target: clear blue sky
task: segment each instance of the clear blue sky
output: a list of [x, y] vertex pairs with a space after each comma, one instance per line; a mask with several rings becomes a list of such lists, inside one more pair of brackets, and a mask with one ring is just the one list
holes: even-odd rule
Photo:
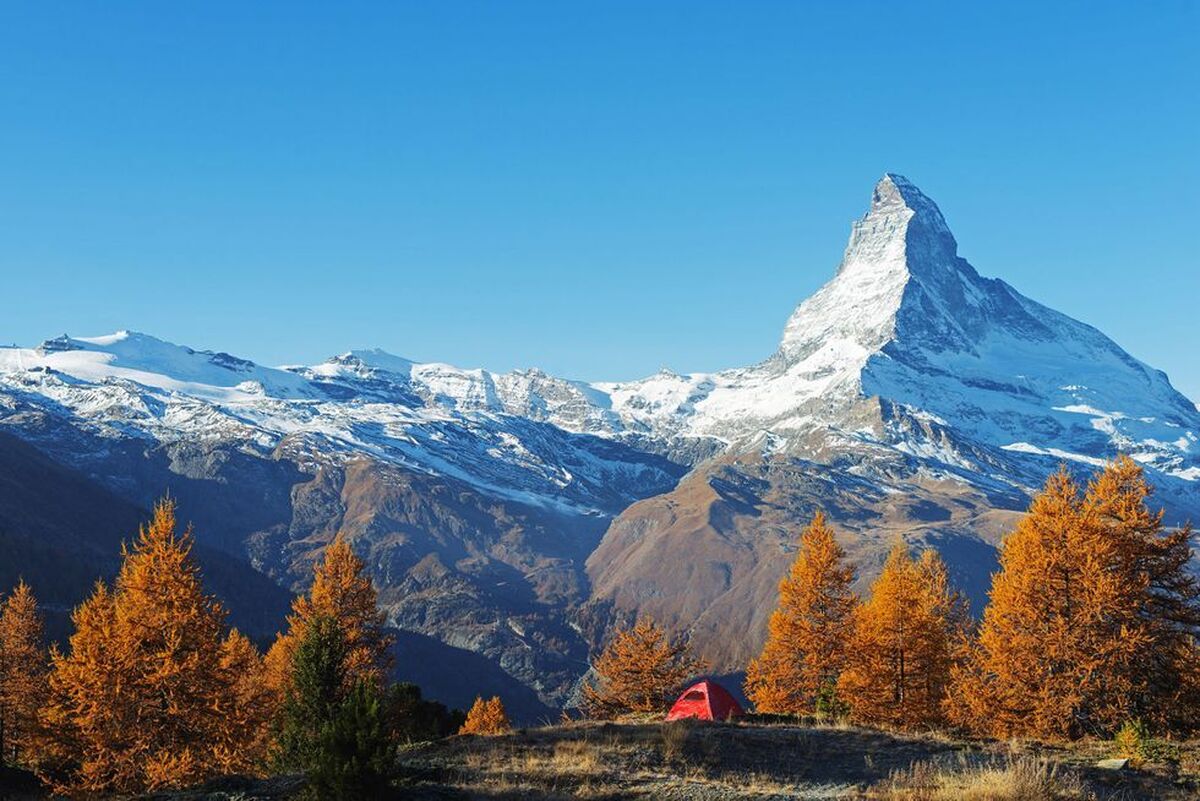
[[313, 362], [349, 348], [377, 346], [412, 358], [502, 369], [528, 365], [587, 380], [634, 378], [666, 365], [686, 372], [740, 365], [769, 355], [794, 304], [829, 278], [875, 180], [886, 170], [906, 174], [940, 203], [966, 255], [983, 274], [1003, 277], [1026, 294], [1097, 326], [1200, 400], [1200, 98], [1200, 5], [1194, 2], [1029, 4], [833, 2], [431, 2], [422, 3], [0, 3], [0, 340], [31, 344], [62, 332], [85, 335], [130, 328], [271, 363]]

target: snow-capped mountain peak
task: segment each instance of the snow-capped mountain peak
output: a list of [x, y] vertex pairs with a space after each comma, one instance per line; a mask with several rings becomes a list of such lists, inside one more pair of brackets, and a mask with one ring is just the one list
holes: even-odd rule
[[342, 359], [353, 359], [370, 368], [385, 370], [402, 375], [410, 373], [415, 363], [408, 359], [390, 353], [379, 348], [354, 350], [343, 355]]
[[[1099, 331], [1028, 299], [1000, 279], [983, 278], [957, 251], [957, 244], [936, 204], [907, 179], [889, 172], [875, 185], [868, 213], [854, 223], [844, 257], [831, 280], [797, 307], [787, 323], [777, 355], [756, 367], [692, 377], [655, 376], [640, 382], [608, 386], [620, 415], [662, 432], [719, 438], [734, 447], [758, 447], [766, 431], [772, 442], [811, 443], [815, 431], [836, 431], [908, 453], [933, 453], [908, 427], [897, 434], [886, 420], [874, 425], [875, 433], [864, 435], [861, 401], [878, 396], [894, 414], [923, 414], [962, 435], [976, 447], [1094, 464], [1122, 450], [1167, 474], [1189, 481], [1200, 479], [1200, 417], [1162, 374], [1130, 356]], [[940, 449], [938, 459], [975, 469], [976, 459]]]
[[[527, 369], [504, 374], [437, 363], [418, 363], [378, 350], [354, 350], [310, 367], [268, 368], [227, 354], [195, 350], [131, 331], [93, 338], [58, 337], [32, 349], [0, 348], [0, 418], [7, 387], [25, 404], [43, 396], [87, 421], [113, 425], [121, 433], [136, 429], [158, 438], [249, 436], [266, 448], [292, 436], [323, 436], [340, 449], [423, 463], [440, 472], [452, 469], [442, 450], [446, 425], [458, 426], [489, 443], [496, 432], [524, 436], [529, 422], [627, 442], [690, 464], [720, 451], [746, 452], [765, 447], [824, 458], [837, 447], [866, 447], [916, 455], [970, 473], [981, 460], [1071, 459], [1090, 464], [1124, 450], [1167, 475], [1200, 485], [1200, 413], [1161, 374], [1130, 356], [1097, 330], [1040, 305], [998, 279], [983, 278], [957, 252], [957, 244], [936, 204], [906, 178], [889, 172], [875, 185], [868, 212], [854, 224], [842, 261], [831, 280], [792, 313], [776, 354], [755, 366], [681, 376], [666, 369], [641, 381], [586, 384]], [[958, 445], [927, 429], [930, 422], [954, 433]]]
[[315, 395], [307, 381], [284, 370], [264, 367], [224, 352], [200, 351], [136, 331], [121, 330], [111, 334], [93, 337], [72, 337], [66, 334], [43, 342], [35, 348], [0, 348], [0, 373], [19, 373], [36, 370], [90, 383], [116, 383], [230, 403], [253, 400], [264, 395], [283, 398], [309, 398]]
[[[858, 250], [899, 235], [909, 250], [919, 249], [911, 263], [930, 266], [951, 262], [957, 256], [957, 244], [938, 206], [906, 177], [888, 172], [875, 186], [870, 210], [862, 220], [855, 224], [846, 256], [862, 257]], [[935, 253], [937, 258], [928, 258]]]
[[975, 275], [970, 266], [957, 257], [957, 244], [936, 204], [905, 178], [888, 172], [875, 186], [868, 214], [852, 224], [852, 231], [842, 260], [833, 279], [809, 299], [800, 304], [786, 324], [779, 352], [788, 361], [802, 360], [830, 342], [838, 342], [842, 351], [875, 351], [895, 336], [897, 315], [913, 281], [926, 285], [935, 293], [962, 297], [961, 282]]

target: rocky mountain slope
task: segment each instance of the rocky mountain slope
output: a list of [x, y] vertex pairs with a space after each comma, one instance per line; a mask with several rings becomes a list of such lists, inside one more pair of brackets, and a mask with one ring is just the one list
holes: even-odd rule
[[552, 704], [564, 701], [608, 623], [644, 611], [689, 632], [719, 668], [737, 670], [757, 647], [799, 527], [818, 505], [830, 513], [867, 579], [896, 535], [941, 549], [958, 581], [979, 601], [994, 563], [994, 546], [1035, 485], [1061, 460], [1085, 470], [1124, 450], [1146, 466], [1173, 521], [1200, 515], [1200, 412], [1158, 372], [1132, 358], [1097, 330], [1040, 305], [998, 279], [983, 278], [963, 259], [938, 207], [900, 175], [881, 179], [832, 280], [795, 310], [775, 353], [755, 366], [707, 374], [660, 373], [641, 381], [587, 384], [528, 370], [502, 374], [410, 361], [378, 351], [353, 351], [317, 365], [269, 368], [223, 353], [201, 352], [130, 331], [97, 338], [58, 337], [35, 348], [0, 348], [0, 425], [44, 454], [142, 508], [169, 487], [205, 544], [242, 559], [289, 589], [302, 587], [312, 560], [340, 530], [368, 560], [393, 623], [415, 634], [479, 654]]
[[[123, 499], [92, 480], [44, 456], [28, 444], [4, 431], [0, 431], [0, 593], [7, 593], [21, 578], [32, 585], [46, 619], [48, 636], [61, 642], [70, 631], [69, 616], [71, 609], [89, 595], [97, 578], [111, 580], [119, 568], [121, 543], [131, 541], [148, 512]], [[273, 636], [289, 607], [290, 595], [244, 560], [202, 544], [193, 552], [206, 576], [208, 589], [219, 597], [230, 612], [229, 622], [251, 637], [261, 640]]]

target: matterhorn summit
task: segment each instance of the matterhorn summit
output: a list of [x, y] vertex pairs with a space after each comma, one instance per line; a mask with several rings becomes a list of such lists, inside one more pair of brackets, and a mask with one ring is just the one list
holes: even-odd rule
[[[1044, 462], [1062, 460], [1089, 466], [1124, 451], [1171, 479], [1200, 480], [1200, 458], [1195, 439], [1200, 428], [1195, 406], [1172, 387], [1164, 374], [1136, 360], [1097, 330], [1032, 301], [999, 279], [983, 278], [963, 257], [939, 207], [907, 178], [889, 172], [875, 185], [867, 214], [853, 224], [843, 259], [829, 282], [800, 304], [787, 322], [777, 354], [756, 366], [711, 374], [687, 376], [659, 375], [640, 382], [603, 386], [623, 419], [666, 435], [714, 438], [735, 451], [782, 444], [796, 454], [827, 452], [832, 443], [879, 447], [937, 458], [933, 462], [966, 474], [982, 472], [984, 462], [1011, 463], [1015, 454], [1023, 454], [1011, 471], [1019, 484], [1043, 472]], [[896, 426], [898, 416], [922, 418], [930, 424]], [[1027, 471], [1025, 455], [1045, 457]], [[863, 404], [878, 398], [877, 413]]]
[[835, 278], [797, 308], [786, 325], [779, 352], [790, 360], [802, 359], [834, 339], [851, 343], [866, 350], [878, 349], [895, 334], [895, 317], [910, 281], [916, 275], [935, 283], [950, 280], [958, 268], [955, 241], [936, 205], [904, 177], [887, 173], [875, 187], [869, 212], [853, 224], [851, 236]]

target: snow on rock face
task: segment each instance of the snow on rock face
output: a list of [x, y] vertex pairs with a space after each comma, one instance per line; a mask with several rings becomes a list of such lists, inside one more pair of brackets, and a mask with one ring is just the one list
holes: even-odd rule
[[913, 210], [904, 236], [908, 278], [895, 313], [892, 336], [868, 358], [861, 375], [863, 394], [878, 395], [936, 415], [957, 431], [985, 444], [1013, 450], [1010, 446], [1023, 443], [1041, 452], [1091, 465], [1122, 450], [1140, 456], [1142, 462], [1183, 479], [1200, 460], [1200, 453], [1182, 432], [1200, 430], [1200, 416], [1192, 412], [1193, 405], [1171, 386], [1165, 375], [1134, 359], [1097, 330], [1028, 299], [1001, 280], [983, 278], [956, 253], [956, 245], [935, 205], [900, 178], [904, 203]]
[[[853, 342], [861, 352], [878, 349], [894, 335], [895, 317], [910, 276], [908, 260], [908, 231], [920, 227], [944, 232], [952, 259], [955, 246], [936, 207], [906, 181], [887, 175], [875, 187], [870, 211], [863, 219], [854, 223], [850, 239], [835, 278], [799, 306], [787, 322], [780, 346], [780, 354], [790, 361], [800, 361], [832, 342]], [[923, 211], [920, 216], [906, 201], [903, 186], [911, 198], [921, 198], [915, 205]]]
[[[735, 449], [759, 447], [764, 440], [798, 441], [822, 430], [910, 453], [932, 453], [930, 443], [915, 442], [911, 430], [900, 436], [887, 425], [875, 433], [863, 428], [851, 412], [863, 399], [877, 396], [903, 408], [931, 415], [979, 447], [994, 450], [1001, 460], [1025, 453], [1093, 465], [1123, 450], [1167, 476], [1193, 482], [1200, 473], [1200, 419], [1195, 405], [1175, 390], [1164, 375], [1133, 358], [1097, 330], [1028, 299], [1001, 280], [983, 278], [957, 252], [957, 244], [937, 205], [904, 177], [888, 173], [875, 187], [869, 212], [854, 224], [844, 257], [832, 280], [798, 306], [788, 321], [776, 356], [754, 367], [689, 377], [661, 374], [635, 383], [596, 385], [612, 396], [613, 408], [625, 422], [664, 434], [715, 435]], [[973, 463], [943, 450], [935, 461], [970, 468]]]
[[[137, 437], [162, 443], [226, 441], [253, 455], [266, 457], [282, 446], [307, 452], [303, 459], [339, 460], [365, 456], [466, 482], [485, 494], [573, 514], [613, 514], [643, 494], [670, 489], [681, 469], [663, 458], [591, 436], [575, 434], [541, 420], [509, 414], [501, 403], [492, 374], [437, 364], [416, 364], [380, 351], [352, 352], [311, 368], [268, 369], [227, 354], [193, 350], [141, 334], [122, 332], [97, 338], [59, 337], [33, 349], [0, 348], [0, 422], [21, 433], [32, 411], [109, 440]], [[85, 448], [73, 449], [69, 443], [58, 443], [60, 453], [76, 450], [81, 463], [95, 456]]]
[[283, 370], [266, 368], [228, 354], [198, 351], [136, 332], [122, 331], [110, 335], [90, 338], [60, 337], [46, 341], [34, 349], [0, 348], [0, 372], [40, 369], [59, 373], [86, 382], [123, 381], [149, 388], [203, 397], [216, 401], [231, 402], [251, 401], [265, 394], [275, 397], [310, 398], [314, 394], [306, 381]]
[[[799, 305], [787, 322], [777, 352], [756, 366], [683, 376], [665, 370], [640, 381], [586, 384], [527, 369], [502, 374], [435, 363], [418, 363], [377, 350], [353, 351], [311, 367], [267, 368], [226, 354], [197, 351], [130, 331], [97, 338], [60, 337], [34, 349], [0, 348], [0, 423], [38, 406], [115, 436], [145, 436], [155, 440], [226, 438], [260, 450], [276, 447], [285, 437], [307, 438], [334, 455], [361, 453], [471, 480], [489, 492], [596, 505], [601, 479], [668, 486], [672, 475], [646, 449], [692, 464], [718, 451], [796, 451], [812, 459], [846, 447], [901, 454], [971, 482], [973, 471], [1012, 476], [1025, 486], [1062, 457], [1089, 466], [1122, 450], [1184, 487], [1178, 490], [1200, 511], [1200, 412], [1161, 374], [1133, 358], [1097, 330], [1029, 300], [999, 279], [982, 278], [957, 252], [957, 244], [936, 204], [905, 178], [889, 173], [876, 184], [867, 215], [855, 222], [841, 263], [831, 281]], [[634, 446], [620, 453], [596, 447], [595, 436]]]
[[888, 174], [876, 185], [869, 214], [855, 223], [842, 261], [834, 278], [797, 308], [788, 321], [776, 356], [751, 368], [687, 377], [663, 374], [638, 382], [596, 385], [612, 395], [614, 408], [627, 422], [689, 436], [713, 436], [730, 443], [758, 443], [765, 432], [802, 432], [837, 422], [848, 407], [863, 396], [862, 373], [869, 359], [897, 337], [903, 308], [917, 280], [938, 287], [954, 281], [952, 273], [959, 268], [955, 242], [937, 206], [903, 177]]

